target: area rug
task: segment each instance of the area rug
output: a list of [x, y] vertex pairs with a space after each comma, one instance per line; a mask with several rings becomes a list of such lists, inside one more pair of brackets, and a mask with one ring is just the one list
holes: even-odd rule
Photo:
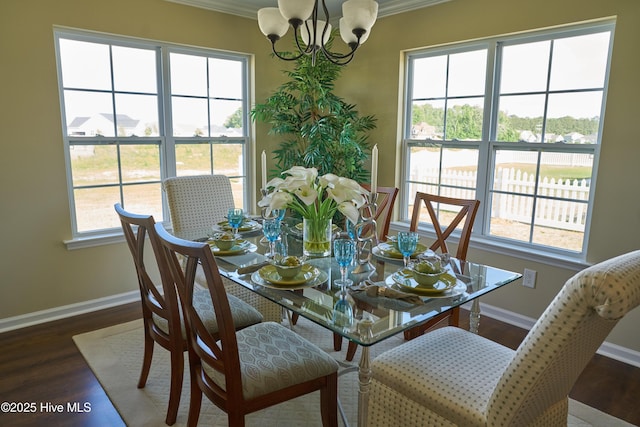
[[[156, 345], [152, 366], [145, 389], [136, 388], [141, 366], [143, 349], [143, 336], [142, 321], [138, 320], [72, 337], [77, 346], [126, 424], [131, 427], [163, 427], [169, 386], [169, 353]], [[319, 411], [319, 391], [246, 416], [247, 426], [274, 427], [321, 426]], [[591, 426], [627, 426], [631, 425], [581, 403], [570, 399], [568, 426], [574, 427]], [[294, 330], [320, 347], [343, 363], [347, 346], [345, 340], [342, 352], [333, 352], [333, 337], [330, 332], [301, 317]], [[358, 386], [357, 371], [342, 374], [339, 378], [339, 398], [350, 426], [357, 426], [357, 394]], [[198, 426], [228, 427], [226, 414], [204, 398]], [[185, 378], [176, 427], [186, 426], [189, 395], [189, 385], [188, 366], [185, 366]], [[404, 341], [401, 336], [388, 339], [370, 348], [372, 357]], [[358, 361], [360, 351], [353, 360]]]

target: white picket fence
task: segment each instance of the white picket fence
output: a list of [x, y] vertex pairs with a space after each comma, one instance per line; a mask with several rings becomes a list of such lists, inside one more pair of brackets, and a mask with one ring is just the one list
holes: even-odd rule
[[[585, 228], [590, 186], [588, 180], [559, 180], [544, 178], [539, 184], [538, 193], [539, 197], [535, 213], [535, 223], [540, 226], [583, 232]], [[536, 182], [534, 176], [512, 168], [498, 169], [494, 182], [494, 187], [491, 217], [527, 223], [530, 223], [533, 208], [534, 198], [529, 196], [534, 194]], [[462, 198], [475, 198], [476, 172], [446, 171], [442, 177], [442, 184], [446, 186], [453, 186], [458, 188], [442, 187], [442, 195], [449, 197]], [[434, 169], [413, 170], [412, 180], [423, 182], [437, 182], [438, 171]], [[416, 191], [433, 192], [435, 187], [425, 184], [414, 184]]]

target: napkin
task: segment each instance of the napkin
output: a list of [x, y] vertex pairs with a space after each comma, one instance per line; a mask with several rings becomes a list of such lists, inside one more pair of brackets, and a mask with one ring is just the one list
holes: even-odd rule
[[420, 296], [400, 291], [386, 286], [373, 284], [372, 282], [361, 282], [359, 285], [351, 288], [354, 291], [364, 291], [367, 296], [372, 297], [384, 297], [386, 298], [402, 300], [413, 304], [420, 305], [424, 304], [424, 302]]

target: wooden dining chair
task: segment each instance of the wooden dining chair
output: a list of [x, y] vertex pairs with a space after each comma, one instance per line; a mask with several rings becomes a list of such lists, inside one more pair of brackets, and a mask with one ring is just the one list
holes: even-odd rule
[[[175, 423], [182, 390], [184, 363], [183, 356], [188, 347], [179, 308], [178, 297], [173, 281], [164, 277], [157, 283], [148, 272], [144, 257], [146, 236], [148, 236], [153, 250], [157, 266], [160, 271], [167, 268], [166, 257], [162, 251], [154, 228], [155, 222], [153, 216], [136, 214], [125, 211], [119, 203], [114, 206], [120, 220], [125, 238], [132, 255], [138, 279], [141, 301], [144, 330], [144, 353], [141, 374], [137, 385], [139, 389], [145, 386], [151, 365], [155, 342], [170, 352], [170, 387], [168, 407], [165, 421], [169, 426]], [[251, 306], [234, 297], [230, 297], [230, 304], [233, 315], [233, 325], [237, 328], [242, 328], [262, 321], [262, 315]], [[193, 300], [212, 334], [217, 334], [217, 322], [206, 289], [198, 288], [193, 295]]]
[[[395, 202], [399, 189], [395, 187], [377, 187], [377, 192], [378, 196], [377, 203], [377, 209], [373, 217], [376, 222], [377, 235], [378, 241], [386, 241], [390, 226]], [[352, 361], [358, 346], [355, 342], [349, 341], [348, 348], [345, 360]], [[334, 332], [334, 351], [340, 351], [342, 347], [342, 337], [338, 334]], [[360, 185], [368, 191], [372, 188], [367, 184]]]
[[581, 271], [568, 280], [536, 322], [516, 350], [456, 327], [438, 328], [381, 354], [371, 364], [372, 375], [367, 416], [379, 427], [476, 426], [567, 426], [568, 395], [580, 374], [619, 320], [640, 304], [640, 251], [633, 251], [596, 264]]
[[[480, 202], [480, 200], [455, 198], [420, 192], [416, 192], [410, 224], [409, 231], [417, 231], [419, 222], [423, 221], [421, 214], [423, 206], [427, 210], [430, 220], [436, 234], [436, 239], [429, 249], [450, 255], [447, 240], [458, 226], [462, 225], [459, 236], [455, 257], [460, 260], [465, 261], [475, 218]], [[415, 327], [405, 331], [404, 335], [406, 340], [415, 338], [442, 321], [448, 318], [448, 324], [452, 326], [458, 326], [460, 309], [457, 307], [440, 314], [424, 324]], [[457, 211], [446, 227], [442, 226], [443, 213], [451, 211]]]
[[[161, 224], [156, 224], [156, 230], [169, 262], [163, 274], [171, 275], [179, 294], [186, 323], [191, 386], [188, 426], [195, 427], [198, 422], [203, 393], [214, 404], [227, 413], [229, 426], [243, 427], [245, 415], [320, 389], [320, 412], [324, 427], [337, 426], [337, 362], [326, 353], [284, 326], [274, 322], [265, 322], [237, 331], [232, 327], [231, 314], [227, 293], [223, 284], [212, 252], [207, 244], [183, 240], [169, 234]], [[218, 336], [212, 336], [205, 326], [200, 314], [191, 303], [197, 266], [202, 266], [219, 328]], [[187, 262], [181, 263], [178, 256]]]
[[[230, 179], [223, 175], [198, 175], [190, 176], [171, 177], [164, 180], [162, 186], [166, 194], [170, 212], [172, 228], [174, 235], [189, 240], [207, 237], [207, 233], [212, 233], [214, 226], [225, 219], [229, 208], [235, 207]], [[279, 322], [282, 317], [282, 309], [277, 305], [226, 278], [222, 279], [229, 293], [256, 307], [262, 314], [265, 320]], [[203, 274], [199, 271], [195, 281], [201, 285], [206, 286]]]

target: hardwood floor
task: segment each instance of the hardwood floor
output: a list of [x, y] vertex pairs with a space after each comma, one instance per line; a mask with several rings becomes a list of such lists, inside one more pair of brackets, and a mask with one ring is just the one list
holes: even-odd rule
[[[140, 318], [138, 302], [126, 305], [0, 334], [0, 402], [15, 402], [17, 410], [21, 403], [31, 410], [35, 403], [34, 413], [12, 413], [0, 412], [0, 426], [80, 426], [84, 427], [125, 426], [120, 417], [71, 339], [74, 335]], [[570, 395], [574, 399], [636, 425], [640, 425], [640, 369], [602, 356], [596, 355], [579, 378]], [[526, 335], [526, 331], [489, 318], [481, 318], [480, 334], [514, 349]], [[91, 411], [79, 412], [68, 411], [76, 402], [83, 411], [87, 402]], [[55, 405], [62, 405], [62, 412], [52, 412], [60, 408]], [[461, 319], [468, 319], [467, 313], [462, 313]]]

